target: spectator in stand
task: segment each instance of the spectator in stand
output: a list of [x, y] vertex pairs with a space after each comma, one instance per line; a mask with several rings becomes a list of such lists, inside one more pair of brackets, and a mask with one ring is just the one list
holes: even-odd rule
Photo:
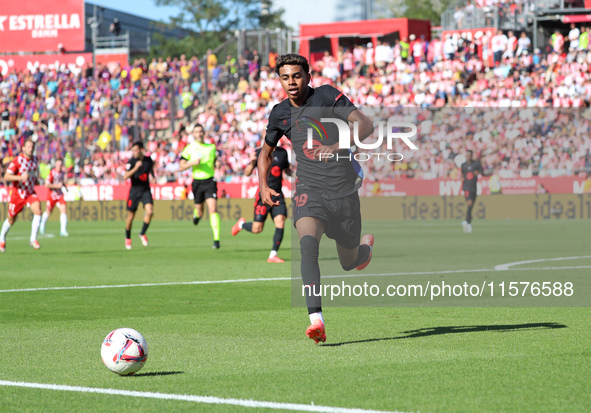
[[435, 37], [428, 45], [427, 58], [427, 62], [429, 62], [430, 67], [435, 64], [442, 60], [443, 56], [443, 45], [439, 37]]
[[348, 47], [344, 52], [343, 57], [343, 62], [342, 73], [347, 76], [351, 74], [354, 70], [355, 69], [355, 65], [354, 56], [352, 52]]
[[389, 45], [378, 40], [377, 45], [375, 51], [375, 65], [377, 69], [383, 69], [389, 64], [393, 62], [393, 54], [392, 49]]
[[446, 39], [443, 45], [443, 51], [444, 55], [447, 60], [453, 60], [455, 56], [456, 50], [456, 45], [451, 35], [447, 35]]
[[498, 30], [496, 35], [492, 37], [491, 42], [491, 49], [493, 53], [493, 57], [494, 65], [496, 66], [500, 63], [505, 52], [507, 48], [508, 41], [507, 36], [505, 36], [502, 30]]
[[404, 37], [400, 43], [400, 49], [401, 47], [400, 54], [400, 58], [401, 56], [402, 61], [406, 62], [407, 61], [409, 57], [410, 47], [409, 41], [407, 37]]
[[456, 5], [455, 11], [453, 16], [455, 23], [455, 25], [456, 29], [461, 30], [463, 27], [464, 13], [460, 7]]
[[589, 34], [588, 29], [586, 26], [582, 26], [581, 29], [581, 33], [579, 37], [579, 50], [581, 51], [585, 51], [588, 49], [589, 45]]
[[207, 67], [209, 78], [212, 79], [213, 77], [213, 71], [217, 66], [218, 61], [217, 56], [213, 53], [212, 49], [208, 49], [206, 54], [207, 58]]
[[471, 25], [473, 19], [475, 7], [473, 3], [472, 3], [468, 0], [464, 9], [465, 11], [465, 19], [468, 23], [468, 25]]
[[505, 58], [511, 59], [514, 57], [516, 48], [517, 48], [517, 39], [512, 31], [508, 32], [506, 49], [502, 56]]
[[365, 68], [363, 72], [366, 75], [373, 73], [374, 61], [374, 56], [375, 50], [372, 42], [368, 42], [370, 43], [367, 43], [367, 48], [365, 52]]
[[564, 42], [564, 37], [557, 28], [554, 33], [551, 37], [551, 41], [550, 42], [552, 49], [554, 53], [561, 54], [563, 50]]
[[569, 43], [569, 49], [578, 50], [579, 46], [579, 38], [581, 33], [574, 23], [572, 23], [571, 26], [571, 30], [570, 30], [568, 35]]
[[517, 49], [516, 56], [520, 56], [525, 52], [529, 51], [529, 50], [531, 46], [531, 42], [526, 33], [522, 32], [517, 42], [518, 46]]
[[424, 57], [424, 43], [422, 38], [418, 38], [413, 44], [412, 50], [415, 69], [418, 70], [420, 64]]

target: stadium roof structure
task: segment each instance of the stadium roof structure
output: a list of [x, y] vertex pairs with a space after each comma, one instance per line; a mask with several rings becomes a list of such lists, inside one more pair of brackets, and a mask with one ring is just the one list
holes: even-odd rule
[[394, 18], [392, 19], [366, 20], [311, 24], [301, 24], [299, 33], [300, 47], [299, 53], [308, 58], [312, 58], [311, 53], [315, 53], [314, 47], [311, 48], [310, 42], [315, 40], [324, 38], [329, 39], [331, 55], [336, 55], [339, 45], [339, 39], [344, 38], [366, 38], [375, 44], [379, 38], [387, 36], [394, 35], [401, 39], [409, 36], [413, 34], [419, 37], [423, 34], [427, 40], [430, 40], [431, 34], [431, 24], [429, 20], [424, 20], [401, 18]]

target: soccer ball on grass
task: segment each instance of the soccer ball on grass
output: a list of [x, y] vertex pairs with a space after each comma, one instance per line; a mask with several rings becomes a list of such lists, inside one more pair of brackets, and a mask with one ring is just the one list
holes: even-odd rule
[[121, 328], [113, 331], [107, 335], [102, 344], [101, 349], [101, 353], [102, 361], [109, 370], [120, 375], [130, 375], [139, 371], [144, 365], [147, 359], [148, 351], [148, 346], [144, 337], [138, 331], [128, 328]]

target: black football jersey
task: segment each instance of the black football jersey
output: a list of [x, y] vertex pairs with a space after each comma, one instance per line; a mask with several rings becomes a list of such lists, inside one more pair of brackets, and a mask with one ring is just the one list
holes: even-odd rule
[[[326, 199], [333, 199], [345, 197], [358, 190], [361, 185], [363, 175], [360, 165], [353, 157], [350, 151], [344, 151], [326, 161], [313, 156], [313, 150], [320, 146], [331, 145], [339, 142], [339, 133], [337, 125], [332, 122], [320, 122], [324, 118], [336, 118], [346, 122], [350, 113], [356, 109], [352, 102], [339, 90], [329, 85], [325, 85], [315, 89], [309, 87], [309, 93], [304, 103], [299, 107], [292, 106], [289, 99], [285, 99], [274, 107], [269, 117], [265, 141], [270, 147], [276, 147], [281, 137], [285, 136], [290, 139], [297, 162], [297, 175], [296, 190], [298, 185], [304, 185], [321, 195]], [[308, 129], [312, 130], [313, 148], [308, 147]]]
[[[142, 164], [140, 168], [132, 175], [131, 180], [132, 188], [136, 188], [142, 187], [149, 188], [149, 175], [154, 176], [153, 168], [154, 164], [153, 160], [147, 156], [143, 156], [145, 157], [141, 160]], [[129, 171], [133, 169], [138, 160], [133, 157], [126, 163], [126, 171]]]
[[478, 176], [474, 173], [478, 170], [481, 175], [483, 171], [480, 161], [476, 160], [472, 160], [470, 163], [466, 162], [461, 165], [461, 171], [464, 179], [463, 184], [463, 190], [466, 191], [475, 192], [477, 189], [477, 184]]

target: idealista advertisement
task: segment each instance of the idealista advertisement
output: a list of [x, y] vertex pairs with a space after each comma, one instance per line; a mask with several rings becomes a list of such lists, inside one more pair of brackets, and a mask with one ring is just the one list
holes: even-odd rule
[[[506, 196], [484, 195], [477, 198], [473, 211], [474, 217], [478, 219], [504, 220], [508, 219], [549, 220], [591, 219], [591, 194], [545, 194], [543, 195], [522, 195]], [[466, 212], [466, 203], [463, 196], [414, 196], [412, 197], [377, 197], [361, 198], [361, 208], [364, 220], [463, 220]], [[125, 200], [105, 201], [81, 201], [67, 202], [68, 218], [74, 221], [124, 221], [127, 213]], [[191, 221], [193, 216], [194, 204], [191, 199], [166, 201], [154, 200], [154, 220]], [[254, 210], [254, 199], [244, 199], [226, 198], [218, 200], [218, 211], [222, 220], [235, 221], [241, 217], [251, 217]], [[0, 208], [0, 219], [5, 219], [8, 211], [8, 203], [1, 203]], [[18, 219], [31, 220], [33, 215], [26, 207]], [[291, 217], [291, 199], [286, 198], [288, 216]], [[51, 220], [59, 220], [59, 214], [52, 214]], [[141, 220], [143, 215], [140, 208], [136, 218]]]
[[[367, 197], [453, 196], [463, 195], [461, 180], [445, 179], [419, 180], [404, 179], [375, 181], [365, 180], [360, 190], [360, 196]], [[549, 194], [582, 194], [591, 193], [591, 180], [575, 176], [555, 177], [508, 178], [500, 180], [501, 195], [534, 195], [541, 185]], [[83, 200], [88, 201], [101, 201], [126, 200], [129, 192], [129, 185], [98, 184], [86, 186], [68, 186], [69, 190], [65, 195], [67, 201]], [[218, 182], [218, 198], [255, 198], [258, 187], [257, 182], [237, 183]], [[160, 184], [151, 186], [152, 195], [154, 200], [175, 200], [192, 199], [192, 193], [189, 186], [178, 184]], [[478, 184], [478, 195], [489, 195], [493, 193], [489, 184], [484, 178]], [[10, 187], [0, 187], [0, 202], [9, 202]], [[48, 190], [42, 186], [38, 186], [34, 189], [42, 201], [47, 198]], [[291, 196], [291, 189], [288, 182], [284, 182], [283, 192], [286, 197]]]

